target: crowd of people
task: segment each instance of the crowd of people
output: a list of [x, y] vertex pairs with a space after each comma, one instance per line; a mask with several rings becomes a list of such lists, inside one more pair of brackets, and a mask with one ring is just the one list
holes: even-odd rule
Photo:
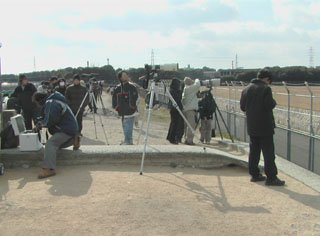
[[[57, 149], [68, 147], [73, 145], [73, 150], [78, 150], [80, 146], [80, 140], [82, 128], [82, 119], [85, 108], [89, 106], [92, 112], [97, 112], [97, 108], [95, 101], [102, 91], [102, 85], [93, 77], [86, 85], [81, 79], [79, 74], [74, 74], [72, 84], [67, 84], [66, 80], [62, 78], [53, 77], [48, 81], [43, 81], [37, 88], [34, 84], [29, 82], [25, 75], [19, 75], [19, 84], [10, 95], [7, 101], [7, 109], [14, 109], [23, 116], [26, 130], [33, 130], [37, 132], [44, 126], [51, 135], [46, 142], [44, 152], [44, 162], [42, 170], [38, 177], [43, 178], [55, 175], [56, 161], [56, 153]], [[88, 91], [91, 91], [95, 99], [90, 99]]]
[[[25, 75], [19, 75], [19, 85], [10, 96], [13, 106], [24, 118], [26, 129], [31, 130], [34, 126], [38, 128], [47, 127], [51, 135], [45, 146], [43, 168], [38, 177], [43, 178], [55, 175], [57, 149], [68, 147], [73, 145], [75, 150], [79, 149], [82, 126], [82, 118], [87, 105], [93, 113], [97, 112], [96, 100], [102, 90], [95, 79], [91, 79], [87, 85], [82, 82], [80, 75], [76, 74], [73, 78], [73, 83], [68, 85], [65, 79], [53, 77], [48, 81], [44, 81], [37, 88], [29, 81]], [[251, 81], [250, 85], [243, 90], [240, 103], [241, 110], [246, 112], [248, 132], [250, 139], [249, 168], [252, 182], [266, 181], [266, 185], [284, 185], [284, 181], [277, 178], [277, 168], [275, 164], [275, 159], [273, 138], [275, 125], [272, 111], [276, 105], [269, 85], [272, 81], [272, 74], [267, 70], [261, 70], [255, 79]], [[214, 126], [214, 115], [217, 107], [210, 90], [200, 91], [202, 85], [199, 79], [193, 80], [187, 76], [183, 82], [176, 78], [171, 79], [170, 92], [176, 104], [169, 103], [170, 115], [171, 119], [167, 139], [170, 143], [176, 145], [183, 142], [187, 145], [195, 145], [194, 138], [196, 127], [200, 122], [200, 142], [208, 144], [215, 135]], [[138, 112], [139, 95], [136, 84], [132, 83], [127, 71], [118, 72], [119, 85], [112, 92], [112, 107], [117, 111], [121, 121], [124, 135], [124, 139], [121, 145], [133, 145], [133, 128]], [[261, 150], [264, 156], [266, 178], [261, 174], [258, 167]], [[93, 91], [93, 102], [88, 94], [88, 90]], [[39, 124], [39, 116], [41, 121]]]

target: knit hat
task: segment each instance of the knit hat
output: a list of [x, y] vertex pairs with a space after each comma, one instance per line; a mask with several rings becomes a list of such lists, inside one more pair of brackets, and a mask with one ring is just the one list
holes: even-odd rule
[[26, 75], [22, 74], [19, 75], [19, 80], [20, 82], [25, 79], [27, 79]]
[[192, 79], [188, 77], [185, 77], [184, 80], [185, 85], [187, 85], [188, 86], [193, 84], [194, 83]]
[[76, 79], [80, 81], [80, 77], [79, 74], [75, 74], [73, 77], [73, 81], [74, 80]]

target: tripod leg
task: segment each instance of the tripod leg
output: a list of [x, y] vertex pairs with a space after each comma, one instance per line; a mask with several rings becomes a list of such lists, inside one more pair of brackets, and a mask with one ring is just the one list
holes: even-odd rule
[[218, 106], [217, 105], [217, 109], [219, 113], [220, 117], [223, 122], [225, 127], [232, 142], [233, 144], [234, 142], [233, 137], [232, 137], [229, 129], [224, 120], [220, 110]]
[[221, 139], [223, 140], [223, 135], [222, 134], [220, 125], [218, 119], [216, 111], [215, 114], [215, 119], [218, 126], [219, 131]]
[[98, 139], [97, 135], [96, 122], [95, 117], [95, 113], [93, 113], [93, 118], [95, 130], [96, 139]]
[[151, 115], [153, 107], [154, 93], [155, 82], [153, 81], [151, 85], [151, 93], [150, 97], [149, 106], [147, 122], [146, 131], [144, 141], [144, 147], [142, 157], [140, 172], [140, 175], [144, 174], [143, 173], [144, 162], [146, 151], [147, 143], [148, 139], [148, 135], [150, 123]]
[[77, 112], [75, 116], [76, 117], [77, 117], [86, 99], [89, 94], [89, 91], [88, 91], [83, 99]]
[[[97, 113], [97, 114], [99, 118], [100, 124], [103, 130], [104, 136], [106, 140], [107, 145], [109, 145], [109, 144], [106, 133], [104, 127], [102, 120], [102, 119], [99, 113]], [[94, 94], [92, 94], [93, 102], [95, 104], [96, 104], [96, 100], [94, 96]], [[93, 113], [93, 118], [94, 116], [95, 117], [95, 113]], [[95, 122], [95, 118], [94, 118], [94, 122]], [[95, 124], [95, 128], [96, 130], [96, 126]], [[97, 137], [97, 133], [96, 131], [96, 135]]]
[[140, 128], [138, 137], [137, 142], [137, 144], [139, 144], [141, 133], [142, 135], [142, 132], [145, 121], [147, 113], [147, 108], [145, 107], [143, 116], [142, 123]]

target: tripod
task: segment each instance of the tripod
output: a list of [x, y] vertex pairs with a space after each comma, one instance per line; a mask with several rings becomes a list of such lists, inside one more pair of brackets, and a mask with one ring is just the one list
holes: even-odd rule
[[[229, 129], [227, 125], [226, 124], [226, 123], [218, 106], [214, 98], [212, 96], [213, 102], [213, 106], [215, 106], [216, 107], [216, 111], [215, 110], [214, 113], [215, 117], [215, 121], [218, 126], [219, 131], [221, 139], [222, 141], [223, 139], [223, 137], [221, 129], [218, 118], [217, 112], [216, 112], [217, 110], [219, 115], [223, 123], [232, 142], [233, 144], [234, 142], [233, 137], [232, 137]], [[201, 118], [200, 117], [197, 121], [196, 127], [196, 129], [198, 125]], [[209, 90], [205, 91], [207, 93], [211, 93], [211, 87]]]
[[[151, 115], [153, 108], [153, 103], [155, 95], [155, 88], [158, 82], [159, 81], [157, 81], [153, 79], [150, 88], [150, 99], [148, 109], [147, 123], [145, 136], [144, 139], [144, 147], [142, 155], [142, 159], [141, 163], [140, 174], [141, 176], [143, 173], [144, 161], [145, 159], [148, 136], [150, 124]], [[165, 89], [166, 93], [166, 94], [171, 102], [172, 102], [172, 106], [176, 109], [184, 120], [187, 125], [191, 130], [194, 135], [199, 141], [201, 145], [203, 148], [204, 152], [206, 152], [206, 148], [201, 141], [199, 136], [197, 134], [194, 129], [190, 124], [180, 109], [178, 105], [170, 93], [168, 89]], [[163, 82], [164, 86], [166, 85]]]
[[[78, 116], [83, 105], [87, 97], [91, 98], [93, 102], [95, 107], [97, 108], [97, 102], [95, 98], [95, 96], [92, 89], [92, 85], [90, 83], [89, 89], [86, 94], [82, 101], [78, 110], [75, 116], [76, 117]], [[105, 129], [104, 130], [104, 125], [102, 121], [101, 115], [97, 113], [98, 116], [100, 121], [100, 124], [102, 128], [107, 145], [109, 145], [109, 144]], [[95, 112], [93, 112], [93, 118], [95, 130], [96, 139], [98, 139], [97, 134], [97, 129], [96, 125]], [[102, 101], [102, 97], [101, 100], [102, 105], [103, 105]]]

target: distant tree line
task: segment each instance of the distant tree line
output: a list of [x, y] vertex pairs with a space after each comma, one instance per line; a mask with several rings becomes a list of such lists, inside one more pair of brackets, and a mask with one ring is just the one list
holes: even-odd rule
[[[316, 83], [320, 83], [320, 69], [303, 67], [299, 66], [300, 67], [282, 67], [284, 68], [277, 67], [273, 67], [268, 69], [272, 72], [274, 82], [280, 82], [284, 81], [290, 83], [302, 83], [306, 81]], [[257, 77], [257, 72], [258, 74], [259, 69], [254, 69], [256, 70], [249, 70], [239, 71], [239, 73], [236, 73], [234, 77], [228, 78], [228, 80], [232, 80], [239, 81], [248, 82], [252, 79]]]
[[[83, 80], [88, 81], [90, 77], [86, 76], [92, 74], [98, 74], [94, 76], [99, 80], [103, 80], [107, 84], [118, 84], [117, 74], [122, 68], [118, 68], [116, 71], [110, 64], [102, 67], [84, 67], [74, 68], [68, 67], [68, 68], [51, 71], [40, 71], [28, 73], [25, 73], [29, 80], [34, 82], [47, 81], [53, 76], [57, 76], [59, 78], [64, 78], [68, 80], [72, 80], [73, 75], [77, 74], [81, 75]], [[269, 68], [273, 75], [273, 82], [279, 82], [284, 81], [294, 83], [301, 83], [305, 81], [317, 83], [320, 83], [320, 69], [303, 67], [299, 66], [300, 67], [273, 67]], [[204, 67], [201, 69], [181, 69], [178, 71], [159, 71], [158, 76], [162, 79], [171, 79], [175, 77], [182, 80], [187, 76], [193, 79], [198, 78], [201, 80], [207, 79], [204, 75], [204, 71], [215, 71], [215, 69]], [[256, 78], [259, 69], [241, 69], [233, 71], [235, 72], [231, 75], [221, 77], [222, 81], [238, 81], [249, 82], [251, 79]], [[145, 68], [132, 68], [127, 70], [133, 82], [140, 84], [139, 78], [145, 75]], [[18, 75], [9, 74], [7, 75], [2, 75], [2, 81], [7, 82], [18, 82]]]

